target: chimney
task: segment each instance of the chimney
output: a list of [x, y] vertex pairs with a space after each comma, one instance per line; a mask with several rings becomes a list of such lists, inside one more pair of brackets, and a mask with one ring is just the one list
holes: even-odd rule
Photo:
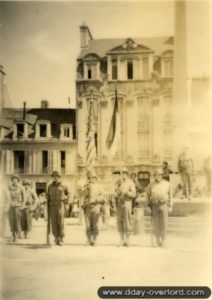
[[84, 22], [80, 27], [80, 38], [81, 48], [83, 49], [88, 47], [90, 40], [93, 40], [93, 38], [90, 31], [88, 27]]
[[45, 109], [49, 108], [49, 102], [46, 100], [41, 100], [41, 109]]
[[26, 102], [23, 102], [23, 120], [27, 119], [26, 118]]

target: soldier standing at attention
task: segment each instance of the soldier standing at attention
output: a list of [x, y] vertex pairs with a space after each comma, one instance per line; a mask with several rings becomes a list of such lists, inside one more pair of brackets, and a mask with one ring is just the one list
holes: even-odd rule
[[136, 197], [136, 190], [134, 182], [128, 177], [128, 170], [125, 168], [123, 168], [121, 174], [122, 175], [121, 180], [119, 180], [116, 184], [116, 188], [115, 193], [116, 191], [117, 213], [117, 226], [120, 236], [121, 240], [119, 245], [122, 246], [129, 246], [129, 238], [131, 229], [130, 220], [132, 209], [132, 199]]
[[64, 185], [62, 184], [61, 179], [59, 172], [55, 171], [52, 172], [53, 182], [48, 186], [47, 197], [47, 201], [49, 201], [50, 207], [50, 218], [52, 229], [53, 236], [55, 237], [55, 241], [56, 245], [58, 245], [63, 246], [64, 230], [65, 206], [65, 205], [64, 201], [69, 199], [69, 193], [68, 188]]
[[24, 189], [25, 187], [25, 201], [21, 209], [21, 228], [24, 233], [24, 237], [27, 238], [28, 233], [31, 231], [32, 223], [32, 213], [35, 209], [37, 205], [38, 201], [36, 193], [31, 189], [30, 184], [31, 184], [29, 180], [24, 180], [23, 183]]
[[171, 207], [171, 196], [170, 183], [162, 178], [163, 174], [163, 169], [159, 168], [155, 170], [154, 175], [154, 181], [148, 186], [147, 191], [147, 202], [150, 207], [151, 207], [152, 213], [152, 224], [156, 241], [157, 246], [164, 247], [167, 233], [168, 219], [168, 207]]
[[192, 181], [193, 171], [194, 167], [193, 160], [189, 154], [189, 149], [185, 147], [183, 151], [179, 157], [178, 164], [178, 170], [181, 176], [183, 191], [183, 197], [188, 198], [186, 199], [191, 200], [192, 192]]
[[10, 199], [9, 220], [11, 232], [12, 232], [13, 240], [15, 242], [18, 234], [18, 238], [21, 238], [21, 226], [20, 222], [21, 218], [21, 210], [20, 210], [25, 200], [25, 196], [24, 187], [19, 183], [20, 179], [18, 175], [12, 175], [11, 180], [11, 184], [9, 187]]
[[100, 215], [100, 204], [103, 200], [103, 191], [101, 185], [97, 183], [97, 176], [95, 172], [93, 171], [88, 171], [87, 175], [88, 181], [88, 185], [87, 183], [84, 187], [83, 195], [84, 193], [84, 200], [83, 205], [85, 217], [86, 230], [87, 240], [87, 245], [90, 245], [95, 246], [99, 232], [98, 224]]

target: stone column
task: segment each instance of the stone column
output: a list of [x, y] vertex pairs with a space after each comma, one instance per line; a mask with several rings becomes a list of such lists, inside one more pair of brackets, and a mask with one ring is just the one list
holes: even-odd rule
[[160, 98], [156, 96], [152, 98], [152, 162], [155, 163], [161, 163], [163, 159], [163, 142], [164, 138], [163, 125], [163, 112]]

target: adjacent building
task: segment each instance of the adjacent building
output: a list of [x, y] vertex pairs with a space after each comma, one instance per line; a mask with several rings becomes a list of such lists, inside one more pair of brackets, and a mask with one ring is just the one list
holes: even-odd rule
[[75, 190], [77, 175], [77, 159], [76, 122], [76, 113], [75, 109], [65, 109], [49, 108], [48, 101], [41, 101], [41, 108], [25, 109], [3, 108], [0, 126], [0, 142], [1, 150], [0, 154], [1, 168], [2, 173], [9, 179], [13, 173], [20, 175], [21, 179], [27, 178], [31, 180], [33, 186], [38, 193], [44, 192], [48, 183], [51, 179], [51, 174], [53, 170], [57, 170], [62, 174], [63, 180], [70, 188], [73, 194]]

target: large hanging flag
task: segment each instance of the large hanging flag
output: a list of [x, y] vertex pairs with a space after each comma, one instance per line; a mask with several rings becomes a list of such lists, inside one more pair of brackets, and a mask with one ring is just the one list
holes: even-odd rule
[[86, 164], [87, 170], [91, 170], [94, 168], [96, 156], [96, 150], [94, 133], [93, 118], [93, 103], [92, 98], [89, 103], [88, 119], [87, 128], [87, 137], [86, 156]]
[[120, 116], [118, 108], [118, 102], [117, 89], [115, 89], [115, 100], [112, 118], [106, 143], [107, 147], [109, 150], [109, 155], [113, 157], [118, 149], [120, 144], [121, 137], [120, 130]]

